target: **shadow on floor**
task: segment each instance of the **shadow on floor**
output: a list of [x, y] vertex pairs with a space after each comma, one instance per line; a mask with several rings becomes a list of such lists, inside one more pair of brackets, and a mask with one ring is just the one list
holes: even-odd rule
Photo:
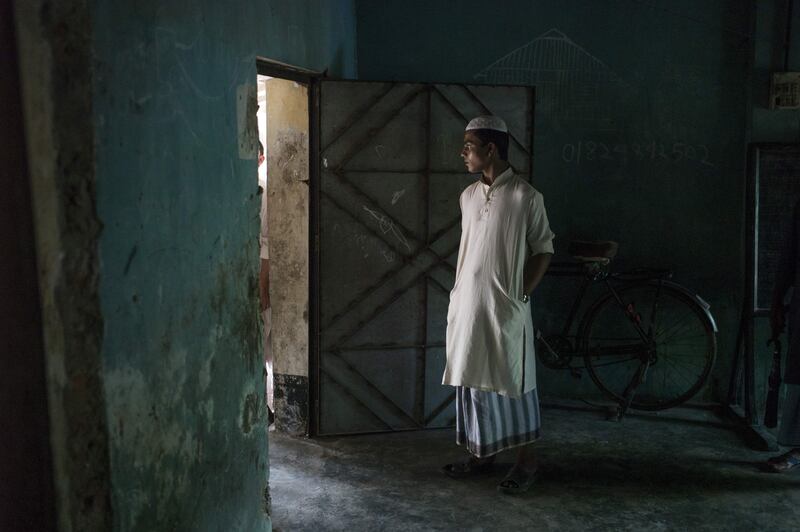
[[484, 477], [459, 481], [445, 477], [439, 469], [446, 463], [466, 457], [465, 451], [454, 444], [454, 432], [447, 430], [315, 439], [297, 439], [271, 434], [271, 488], [273, 499], [273, 522], [278, 530], [628, 530], [795, 530], [800, 506], [800, 474], [776, 475], [761, 472], [757, 466], [770, 455], [747, 450], [735, 433], [711, 418], [703, 424], [707, 412], [676, 412], [677, 421], [635, 415], [620, 423], [606, 422], [596, 411], [543, 409], [543, 438], [535, 444], [541, 460], [541, 474], [532, 490], [520, 497], [500, 496], [495, 489], [513, 460], [513, 454], [501, 455], [492, 473]]

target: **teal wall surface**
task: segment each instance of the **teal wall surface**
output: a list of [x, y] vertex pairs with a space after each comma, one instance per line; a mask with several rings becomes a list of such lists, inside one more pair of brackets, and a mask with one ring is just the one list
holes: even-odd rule
[[256, 55], [347, 78], [355, 74], [355, 20], [352, 0], [217, 2], [211, 0], [148, 2], [95, 2], [93, 9], [94, 91], [98, 214], [104, 225], [100, 239], [101, 297], [104, 325], [103, 354], [112, 475], [114, 530], [269, 530], [265, 493], [268, 481], [268, 451], [257, 291], [259, 197], [256, 193], [256, 160], [240, 151], [238, 105], [242, 86], [256, 87]]
[[[621, 244], [616, 268], [652, 266], [674, 269], [675, 280], [700, 293], [710, 304], [720, 326], [718, 359], [713, 383], [704, 396], [724, 395], [740, 309], [743, 278], [743, 197], [750, 66], [752, 51], [750, 2], [714, 0], [699, 2], [692, 0], [534, 0], [435, 2], [412, 0], [401, 3], [358, 2], [357, 7], [359, 79], [536, 85], [537, 93], [533, 183], [543, 194], [553, 230], [557, 235], [557, 260], [563, 259], [570, 239], [616, 240]], [[537, 327], [552, 333], [560, 324], [575, 287], [569, 281], [546, 279], [534, 300]], [[565, 373], [541, 368], [537, 375], [543, 395], [590, 397], [598, 393], [586, 375], [578, 382]]]
[[258, 55], [320, 72], [327, 70], [329, 75], [336, 78], [351, 79], [357, 77], [356, 60], [356, 33], [355, 0], [310, 0], [290, 1], [268, 0], [266, 4], [266, 21], [263, 32], [259, 36]]

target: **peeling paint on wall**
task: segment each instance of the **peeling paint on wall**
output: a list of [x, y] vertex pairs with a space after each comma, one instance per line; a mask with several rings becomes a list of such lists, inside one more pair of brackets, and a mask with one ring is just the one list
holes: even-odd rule
[[259, 199], [255, 194], [255, 44], [259, 26], [257, 9], [245, 3], [223, 4], [203, 0], [189, 3], [102, 3], [97, 6], [95, 93], [98, 97], [98, 204], [106, 228], [101, 241], [102, 274], [101, 297], [107, 332], [104, 347], [106, 410], [111, 425], [110, 446], [114, 530], [269, 530], [270, 523], [261, 506], [268, 479], [267, 436], [262, 419], [262, 381], [257, 289]]
[[255, 426], [257, 426], [261, 418], [261, 402], [260, 395], [253, 392], [246, 394], [242, 411], [241, 426], [242, 433], [249, 434]]
[[268, 134], [267, 140], [269, 237], [270, 247], [270, 294], [272, 306], [272, 329], [275, 373], [308, 376], [308, 230], [309, 206], [308, 171], [309, 167], [308, 108], [308, 93], [306, 87], [293, 82], [274, 78], [267, 82], [267, 106]]
[[[271, 529], [267, 442], [258, 399], [262, 385], [256, 287], [258, 200], [254, 192], [255, 158], [253, 101], [247, 88], [255, 82], [255, 54], [334, 73], [355, 73], [354, 5], [348, 0], [319, 3], [178, 1], [164, 2], [15, 1], [32, 178], [51, 414], [53, 452], [61, 530], [226, 530], [259, 531]], [[299, 46], [291, 48], [277, 29], [291, 27]], [[312, 20], [304, 14], [313, 11], [323, 15]], [[241, 430], [244, 419], [250, 427], [248, 435]]]
[[242, 159], [256, 159], [258, 156], [258, 133], [256, 113], [258, 108], [257, 97], [257, 90], [256, 85], [250, 84], [247, 84], [237, 87], [237, 116], [239, 157]]

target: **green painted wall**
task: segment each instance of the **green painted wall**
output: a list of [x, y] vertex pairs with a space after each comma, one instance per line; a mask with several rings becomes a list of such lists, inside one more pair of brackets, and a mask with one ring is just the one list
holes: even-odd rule
[[[614, 239], [621, 243], [617, 267], [662, 266], [675, 270], [675, 279], [702, 294], [710, 302], [721, 329], [719, 357], [714, 379], [724, 394], [740, 308], [743, 264], [743, 197], [749, 63], [751, 51], [749, 2], [716, 0], [572, 1], [535, 0], [432, 2], [413, 0], [401, 3], [357, 3], [359, 79], [534, 84], [537, 88], [534, 185], [543, 192], [557, 241], [557, 251], [563, 254], [570, 239]], [[560, 321], [572, 286], [547, 280], [537, 296], [537, 324], [549, 331]], [[592, 396], [596, 389], [586, 376], [579, 382], [564, 374], [542, 369], [538, 378], [544, 395]]]
[[269, 530], [264, 498], [269, 462], [264, 403], [256, 281], [259, 198], [255, 193], [256, 160], [239, 152], [237, 104], [241, 86], [255, 86], [257, 55], [346, 77], [355, 75], [355, 21], [352, 0], [278, 2], [150, 1], [93, 3], [94, 85], [94, 121], [96, 129], [97, 210], [104, 227], [100, 240], [100, 292], [104, 324], [103, 353], [115, 530]]

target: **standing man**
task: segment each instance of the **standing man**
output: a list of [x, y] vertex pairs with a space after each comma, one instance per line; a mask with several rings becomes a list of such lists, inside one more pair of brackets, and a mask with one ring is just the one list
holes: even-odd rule
[[[259, 240], [260, 250], [259, 289], [259, 300], [264, 326], [264, 359], [266, 378], [266, 393], [268, 408], [268, 422], [270, 426], [274, 421], [273, 362], [271, 328], [271, 308], [269, 292], [269, 262], [267, 194], [266, 181], [262, 191], [260, 215], [261, 220]], [[264, 145], [259, 140], [258, 144], [259, 148], [258, 164], [259, 168], [265, 161]]]
[[772, 338], [778, 338], [784, 328], [786, 320], [784, 309], [784, 300], [790, 288], [794, 288], [789, 315], [789, 338], [784, 377], [787, 392], [782, 410], [778, 435], [778, 444], [789, 449], [786, 453], [769, 459], [766, 467], [775, 472], [787, 472], [800, 466], [800, 297], [797, 292], [800, 288], [800, 256], [797, 249], [800, 244], [800, 202], [794, 208], [792, 221], [784, 240], [784, 247], [778, 267], [773, 294], [770, 319], [772, 331]]
[[480, 174], [480, 179], [461, 193], [462, 230], [455, 283], [450, 295], [446, 341], [447, 361], [442, 384], [456, 386], [457, 444], [465, 446], [471, 456], [467, 461], [445, 465], [444, 472], [455, 479], [484, 473], [490, 469], [497, 453], [514, 447], [518, 448], [516, 462], [497, 488], [503, 493], [522, 493], [530, 487], [537, 473], [537, 461], [531, 445], [539, 436], [540, 416], [536, 385], [533, 327], [529, 297], [543, 277], [553, 254], [553, 239], [541, 194], [515, 174], [508, 161], [509, 134], [506, 124], [497, 116], [482, 116], [472, 120], [466, 127], [461, 155], [469, 172]]

